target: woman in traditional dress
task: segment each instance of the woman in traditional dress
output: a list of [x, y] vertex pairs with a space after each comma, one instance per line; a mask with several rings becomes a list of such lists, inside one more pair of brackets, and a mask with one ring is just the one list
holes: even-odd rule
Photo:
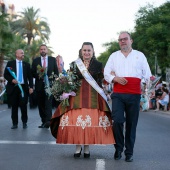
[[[84, 145], [84, 158], [89, 158], [90, 156], [89, 145], [98, 144], [103, 145], [111, 144], [115, 144], [112, 127], [112, 122], [110, 114], [110, 110], [106, 102], [102, 97], [103, 93], [100, 94], [96, 91], [101, 90], [102, 84], [103, 75], [102, 64], [95, 58], [93, 44], [89, 42], [84, 42], [80, 51], [78, 60], [73, 62], [76, 69], [76, 74], [81, 82], [81, 86], [79, 88], [76, 92], [76, 96], [70, 96], [69, 101], [70, 106], [63, 107], [61, 103], [56, 110], [51, 120], [51, 124], [50, 126], [52, 135], [56, 138], [56, 143], [65, 144], [76, 144], [76, 150], [74, 154], [74, 158], [80, 157], [83, 148], [82, 145]], [[93, 81], [89, 83], [89, 76], [92, 77]]]

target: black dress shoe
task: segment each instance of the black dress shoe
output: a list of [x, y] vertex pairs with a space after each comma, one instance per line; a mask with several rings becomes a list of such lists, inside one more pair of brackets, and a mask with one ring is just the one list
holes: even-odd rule
[[48, 122], [44, 123], [43, 127], [44, 125], [44, 128], [49, 128], [50, 126], [50, 121], [49, 120]]
[[125, 160], [127, 162], [132, 162], [133, 160], [133, 155], [126, 155]]
[[82, 147], [79, 153], [74, 153], [74, 158], [79, 158], [81, 154], [82, 151]]
[[120, 160], [122, 156], [121, 153], [123, 152], [119, 151], [115, 151], [114, 158], [116, 160]]
[[27, 124], [28, 123], [23, 123], [23, 129], [26, 129], [28, 127]]
[[90, 152], [88, 153], [84, 153], [84, 158], [90, 158]]
[[13, 129], [17, 129], [19, 127], [16, 125], [14, 125], [10, 128]]
[[39, 128], [44, 128], [44, 124], [43, 123], [39, 126], [37, 127]]

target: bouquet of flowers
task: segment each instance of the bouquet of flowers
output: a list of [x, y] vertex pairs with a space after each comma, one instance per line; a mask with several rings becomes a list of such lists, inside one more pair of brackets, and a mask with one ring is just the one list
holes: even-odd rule
[[76, 95], [75, 91], [77, 90], [80, 85], [81, 87], [81, 82], [79, 81], [77, 76], [76, 74], [76, 70], [75, 63], [71, 63], [70, 66], [71, 70], [68, 70], [67, 72], [63, 69], [62, 73], [60, 73], [58, 77], [56, 75], [52, 75], [56, 78], [55, 79], [52, 83], [52, 87], [50, 89], [51, 92], [55, 99], [55, 100], [60, 101], [61, 101], [63, 106], [69, 106], [69, 101], [68, 103], [69, 96], [76, 96]]
[[45, 86], [45, 91], [46, 93], [50, 98], [51, 94], [49, 80], [47, 74], [47, 66], [46, 68], [44, 67], [39, 66], [41, 65], [37, 65], [37, 71], [39, 78], [40, 80], [40, 78], [44, 80]]
[[37, 71], [39, 78], [40, 78], [44, 79], [45, 74], [47, 73], [47, 69], [48, 68], [42, 67], [39, 65], [37, 65]]

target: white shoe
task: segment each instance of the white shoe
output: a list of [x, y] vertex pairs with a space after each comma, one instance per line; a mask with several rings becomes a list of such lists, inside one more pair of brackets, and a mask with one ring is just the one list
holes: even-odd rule
[[155, 109], [154, 111], [157, 112], [155, 111], [159, 111], [159, 109]]

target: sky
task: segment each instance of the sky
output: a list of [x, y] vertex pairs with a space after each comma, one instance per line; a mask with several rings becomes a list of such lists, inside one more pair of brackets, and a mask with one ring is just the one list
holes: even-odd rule
[[5, 0], [9, 3], [12, 2], [15, 6], [15, 11], [18, 12], [23, 11], [23, 9], [30, 7], [34, 7], [34, 9], [40, 9], [39, 16], [45, 18], [50, 27], [51, 31], [49, 44], [52, 48], [55, 54], [53, 56], [61, 55], [63, 57], [65, 65], [65, 69], [69, 69], [69, 63], [77, 59], [79, 50], [84, 42], [88, 41], [93, 43], [96, 57], [106, 50], [103, 46], [104, 43], [114, 41], [118, 39], [118, 33], [121, 31], [133, 31], [135, 24], [135, 16], [140, 7], [146, 6], [149, 3], [153, 4], [156, 7], [161, 5], [168, 0], [117, 0], [119, 1], [111, 0], [47, 0], [49, 1], [41, 0]]

